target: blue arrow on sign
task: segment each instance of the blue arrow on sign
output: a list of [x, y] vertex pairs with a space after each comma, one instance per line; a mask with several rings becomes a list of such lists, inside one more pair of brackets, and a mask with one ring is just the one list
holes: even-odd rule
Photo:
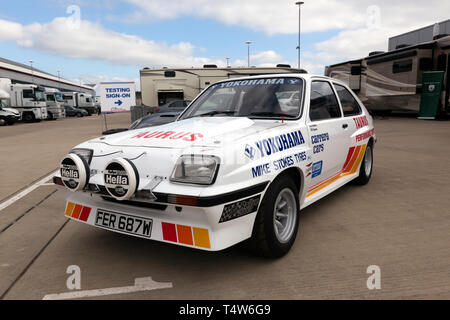
[[117, 101], [113, 103], [116, 104], [119, 106], [120, 106], [124, 103], [120, 100]]

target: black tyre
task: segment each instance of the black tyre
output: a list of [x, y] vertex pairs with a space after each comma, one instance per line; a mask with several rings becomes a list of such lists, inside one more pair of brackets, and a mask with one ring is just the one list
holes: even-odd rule
[[353, 184], [358, 185], [366, 185], [370, 180], [373, 170], [373, 146], [372, 142], [369, 142], [366, 148], [365, 154], [359, 170], [359, 177], [352, 181]]
[[297, 236], [299, 219], [299, 204], [298, 191], [295, 184], [289, 176], [284, 175], [277, 178], [269, 187], [260, 206], [255, 222], [253, 230], [252, 237], [248, 242], [250, 249], [258, 255], [271, 258], [276, 258], [281, 257], [289, 251], [293, 244]]
[[48, 112], [47, 115], [47, 120], [54, 120], [53, 114], [50, 112]]
[[83, 117], [83, 114], [80, 112], [75, 115], [80, 118], [81, 117]]
[[14, 125], [16, 121], [15, 119], [7, 118], [6, 121], [7, 125], [12, 126], [10, 125]]
[[28, 123], [32, 122], [36, 122], [34, 121], [36, 120], [34, 114], [31, 112], [27, 112], [23, 114], [23, 121]]

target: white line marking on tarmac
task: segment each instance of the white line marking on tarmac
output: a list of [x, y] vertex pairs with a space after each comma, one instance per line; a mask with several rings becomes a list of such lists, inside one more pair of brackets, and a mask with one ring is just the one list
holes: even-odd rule
[[171, 282], [164, 283], [160, 282], [156, 282], [150, 277], [146, 277], [144, 278], [136, 278], [134, 286], [118, 287], [114, 288], [100, 289], [80, 291], [75, 291], [57, 294], [53, 294], [45, 295], [42, 300], [58, 300], [79, 299], [91, 297], [95, 297], [111, 295], [131, 293], [138, 292], [160, 289], [172, 288], [173, 287]]
[[54, 176], [58, 171], [55, 171], [55, 172], [49, 175], [38, 181], [21, 192], [7, 200], [0, 204], [0, 211], [1, 211], [22, 198], [39, 187], [46, 184], [46, 182]]

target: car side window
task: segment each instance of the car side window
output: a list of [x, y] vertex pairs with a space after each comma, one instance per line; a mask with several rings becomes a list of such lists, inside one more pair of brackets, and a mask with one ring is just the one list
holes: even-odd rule
[[335, 88], [343, 109], [344, 116], [348, 117], [349, 116], [353, 116], [361, 114], [362, 112], [361, 108], [359, 104], [350, 92], [343, 86], [336, 84], [335, 83]]
[[311, 121], [316, 121], [341, 117], [341, 111], [337, 99], [331, 86], [329, 82], [323, 81], [313, 81], [311, 85], [310, 115]]

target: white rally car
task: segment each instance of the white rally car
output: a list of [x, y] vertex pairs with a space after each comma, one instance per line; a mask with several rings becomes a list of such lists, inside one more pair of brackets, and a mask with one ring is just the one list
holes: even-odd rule
[[[204, 90], [179, 117], [175, 122], [156, 127], [133, 130], [91, 140], [78, 145], [62, 160], [59, 173], [53, 180], [67, 192], [66, 216], [74, 220], [101, 228], [134, 236], [200, 249], [214, 251], [221, 250], [248, 239], [249, 246], [259, 253], [273, 257], [282, 256], [290, 249], [297, 235], [299, 211], [351, 181], [360, 185], [368, 183], [372, 173], [373, 150], [376, 139], [372, 117], [354, 93], [343, 83], [326, 77], [303, 74], [283, 74], [242, 78], [218, 82]], [[298, 107], [282, 110], [278, 98], [282, 93], [294, 91], [299, 94]], [[228, 99], [215, 99], [219, 95]]]

